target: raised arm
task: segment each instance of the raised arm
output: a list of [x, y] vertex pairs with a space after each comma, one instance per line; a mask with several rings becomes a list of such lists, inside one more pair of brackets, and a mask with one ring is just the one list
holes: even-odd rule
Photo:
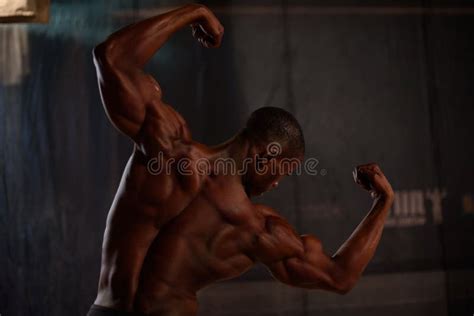
[[266, 223], [266, 231], [260, 237], [255, 252], [256, 259], [264, 263], [272, 273], [274, 277], [283, 283], [298, 287], [327, 290], [343, 294], [348, 292], [355, 284], [371, 259], [380, 240], [385, 220], [393, 199], [393, 192], [389, 183], [377, 165], [369, 164], [357, 167], [354, 176], [355, 181], [369, 191], [373, 199], [373, 204], [367, 215], [334, 255], [330, 256], [324, 252], [321, 242], [315, 237], [311, 235], [298, 236], [288, 223], [281, 217], [267, 210]]
[[134, 140], [141, 147], [162, 150], [172, 149], [173, 144], [176, 139], [191, 137], [184, 121], [179, 114], [170, 107], [162, 102], [160, 86], [152, 77], [144, 72], [142, 68], [173, 33], [187, 25], [191, 25], [195, 37], [206, 47], [219, 47], [222, 38], [223, 29], [216, 17], [204, 6], [192, 4], [177, 9], [164, 14], [153, 17], [125, 27], [110, 35], [107, 40], [95, 47], [93, 53], [102, 100], [107, 114], [112, 123], [122, 132]]

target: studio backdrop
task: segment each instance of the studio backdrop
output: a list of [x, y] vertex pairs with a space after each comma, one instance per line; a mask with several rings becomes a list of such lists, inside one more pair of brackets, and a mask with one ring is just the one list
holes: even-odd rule
[[[236, 280], [222, 282], [199, 292], [200, 315], [430, 315], [471, 315], [474, 311], [474, 143], [474, 88], [474, 8], [457, 2], [393, 1], [220, 1], [208, 2], [226, 29], [221, 49], [203, 49], [193, 39], [189, 28], [176, 33], [146, 68], [161, 83], [165, 101], [175, 107], [189, 123], [195, 140], [214, 145], [229, 138], [241, 128], [250, 112], [262, 106], [278, 106], [293, 112], [302, 125], [307, 145], [306, 158], [317, 159], [317, 172], [286, 178], [278, 189], [259, 199], [279, 210], [300, 232], [318, 235], [328, 253], [335, 252], [364, 216], [371, 205], [370, 198], [353, 183], [351, 172], [354, 166], [372, 161], [379, 162], [397, 193], [378, 250], [357, 287], [346, 296], [287, 287], [274, 281], [264, 267], [258, 266]], [[91, 49], [119, 27], [181, 5], [180, 1], [52, 1], [48, 24], [1, 24], [0, 31], [0, 315], [84, 315], [95, 297], [100, 266], [101, 245], [106, 216], [133, 144], [110, 125], [101, 106]]]

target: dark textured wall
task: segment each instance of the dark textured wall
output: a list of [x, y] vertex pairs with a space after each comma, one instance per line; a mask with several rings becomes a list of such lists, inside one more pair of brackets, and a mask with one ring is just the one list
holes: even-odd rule
[[[285, 180], [277, 191], [270, 193], [262, 200], [277, 208], [303, 233], [312, 233], [321, 238], [328, 252], [335, 251], [371, 207], [368, 196], [353, 184], [350, 171], [355, 165], [371, 161], [379, 161], [398, 194], [377, 252], [360, 284], [347, 296], [289, 288], [274, 282], [260, 265], [234, 281], [221, 283], [200, 292], [200, 315], [400, 315], [471, 315], [474, 311], [474, 196], [473, 95], [474, 64], [473, 53], [474, 10], [461, 3], [357, 2], [291, 1], [291, 5], [276, 1], [211, 2], [227, 30], [222, 48], [213, 51], [198, 47], [187, 29], [177, 33], [147, 67], [163, 86], [164, 98], [186, 117], [197, 140], [213, 145], [235, 134], [251, 110], [267, 105], [284, 107], [294, 113], [304, 127], [309, 157], [318, 158], [318, 175], [303, 175]], [[150, 14], [152, 8], [162, 8], [179, 2], [125, 1], [87, 3], [58, 1], [53, 4], [49, 26], [1, 26], [0, 72], [7, 73], [19, 57], [8, 53], [20, 33], [27, 37], [26, 45], [20, 48], [26, 71], [17, 84], [0, 83], [0, 315], [84, 315], [94, 299], [99, 271], [101, 242], [106, 216], [132, 144], [111, 127], [101, 107], [91, 55], [92, 47], [118, 27]]]

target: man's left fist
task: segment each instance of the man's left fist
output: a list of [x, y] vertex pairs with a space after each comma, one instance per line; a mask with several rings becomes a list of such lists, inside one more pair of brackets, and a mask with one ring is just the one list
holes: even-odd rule
[[375, 163], [370, 163], [368, 164], [360, 165], [355, 168], [353, 172], [354, 181], [361, 186], [370, 193], [373, 198], [380, 197], [388, 198], [389, 200], [393, 199], [393, 190], [390, 184], [382, 172], [379, 166]]

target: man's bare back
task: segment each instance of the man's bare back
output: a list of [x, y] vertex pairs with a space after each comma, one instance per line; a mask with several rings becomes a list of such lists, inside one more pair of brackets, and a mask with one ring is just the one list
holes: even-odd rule
[[[212, 147], [195, 142], [183, 118], [162, 100], [161, 88], [151, 76], [143, 72], [143, 66], [174, 32], [187, 25], [192, 26], [194, 36], [204, 47], [219, 47], [223, 34], [223, 27], [209, 9], [199, 5], [188, 5], [171, 12], [128, 26], [111, 35], [106, 41], [95, 48], [94, 56], [102, 99], [107, 114], [114, 126], [133, 140], [135, 145], [108, 216], [104, 239], [98, 294], [94, 304], [102, 309], [91, 310], [90, 315], [102, 315], [100, 310], [134, 312], [150, 315], [195, 315], [197, 310], [196, 291], [212, 283], [240, 275], [258, 262], [265, 264], [276, 279], [289, 285], [344, 293], [351, 289], [372, 257], [381, 235], [386, 215], [393, 199], [392, 189], [378, 166], [374, 164], [360, 165], [353, 174], [356, 182], [369, 191], [374, 199], [371, 209], [352, 235], [333, 256], [327, 256], [317, 238], [311, 235], [299, 236], [283, 217], [270, 207], [252, 203], [250, 198], [276, 187], [280, 180], [302, 164], [304, 152], [304, 139], [298, 123], [289, 112], [275, 108], [263, 108], [254, 112], [243, 130], [224, 144]], [[230, 159], [239, 172], [225, 170], [215, 164], [218, 159]], [[281, 152], [275, 154], [268, 151], [269, 143], [281, 145]], [[171, 166], [154, 173], [152, 162]], [[207, 161], [204, 173], [198, 162]], [[285, 159], [293, 159], [297, 164], [285, 164]], [[187, 161], [183, 172], [179, 161]]]

